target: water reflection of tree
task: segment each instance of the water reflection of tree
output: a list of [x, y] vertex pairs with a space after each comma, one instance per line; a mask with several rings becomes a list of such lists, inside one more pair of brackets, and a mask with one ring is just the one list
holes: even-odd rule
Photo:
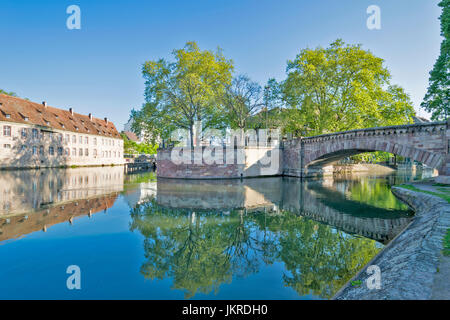
[[329, 298], [370, 260], [379, 250], [375, 241], [358, 237], [350, 236], [327, 225], [321, 224], [309, 219], [304, 218], [285, 211], [283, 215], [271, 217], [269, 223], [269, 229], [277, 234], [280, 250], [276, 258], [283, 262], [287, 271], [283, 276], [283, 280], [286, 286], [292, 287], [301, 296], [311, 294], [324, 298]]
[[141, 269], [141, 273], [148, 279], [157, 279], [172, 278], [174, 289], [184, 290], [186, 298], [190, 298], [199, 293], [217, 293], [221, 284], [231, 282], [233, 277], [244, 277], [258, 272], [262, 265], [283, 262], [286, 269], [283, 279], [286, 286], [290, 286], [301, 295], [312, 293], [323, 298], [329, 298], [378, 251], [374, 241], [349, 236], [328, 226], [285, 212], [280, 215], [271, 215], [260, 213], [246, 214], [244, 210], [236, 210], [226, 214], [214, 212], [193, 212], [163, 208], [157, 205], [154, 200], [133, 209], [130, 229], [140, 231], [145, 236], [144, 247], [146, 260]]

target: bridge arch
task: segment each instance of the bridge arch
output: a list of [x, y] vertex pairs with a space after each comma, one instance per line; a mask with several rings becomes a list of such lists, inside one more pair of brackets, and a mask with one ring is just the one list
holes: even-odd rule
[[391, 153], [403, 157], [408, 158], [434, 168], [440, 168], [444, 161], [444, 156], [438, 153], [432, 152], [409, 145], [387, 142], [381, 142], [375, 141], [375, 143], [367, 141], [350, 140], [340, 143], [334, 143], [327, 146], [326, 144], [322, 146], [318, 149], [306, 155], [304, 161], [304, 166], [321, 165], [326, 165], [347, 157], [362, 153], [379, 151]]
[[383, 151], [417, 161], [438, 170], [440, 175], [450, 176], [450, 119], [445, 122], [435, 122], [354, 130], [298, 139], [286, 141], [283, 145], [283, 174], [290, 176], [303, 176], [305, 168], [315, 166], [323, 166], [343, 158], [365, 152]]

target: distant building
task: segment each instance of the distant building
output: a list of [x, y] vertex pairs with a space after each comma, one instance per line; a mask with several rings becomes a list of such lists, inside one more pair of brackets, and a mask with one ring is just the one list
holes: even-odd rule
[[66, 110], [50, 107], [45, 102], [41, 104], [35, 103], [16, 97], [0, 94], [0, 168], [22, 168], [45, 167], [76, 166], [120, 165], [124, 163], [123, 152], [123, 140], [113, 123], [106, 118], [102, 119], [94, 118], [92, 114], [82, 115], [74, 112], [72, 108]]
[[[135, 134], [132, 129], [132, 124], [133, 126], [134, 121], [131, 117], [128, 122], [124, 125], [124, 133], [128, 132], [133, 134], [133, 135], [139, 140], [134, 142], [136, 142], [140, 143], [144, 142], [145, 134], [144, 130], [143, 132], [142, 130], [139, 134]], [[135, 140], [129, 138], [129, 139], [133, 141]], [[126, 136], [128, 137], [128, 135]]]
[[431, 121], [427, 119], [426, 118], [417, 116], [416, 116], [412, 116], [414, 124], [419, 124], [428, 123]]
[[[136, 138], [138, 139], [137, 143], [143, 143], [147, 141], [151, 141], [153, 137], [152, 133], [149, 132], [145, 130], [141, 130], [141, 131], [136, 133], [132, 130], [132, 126], [134, 122], [134, 121], [131, 117], [128, 122], [124, 125], [124, 133], [128, 132], [133, 133]], [[156, 143], [160, 143], [161, 139], [158, 138], [160, 137], [156, 137]], [[135, 141], [133, 140], [129, 136], [130, 140]]]
[[121, 132], [126, 136], [127, 139], [134, 142], [139, 143], [141, 142], [137, 136], [136, 135], [136, 134], [130, 131], [125, 131]]

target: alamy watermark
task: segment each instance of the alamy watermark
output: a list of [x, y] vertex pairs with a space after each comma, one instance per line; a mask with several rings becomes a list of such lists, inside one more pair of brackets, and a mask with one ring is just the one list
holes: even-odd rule
[[[280, 133], [278, 129], [270, 130], [265, 129], [255, 130], [244, 130], [240, 129], [223, 131], [215, 129], [208, 129], [202, 130], [201, 122], [196, 122], [193, 127], [192, 137], [189, 130], [183, 129], [174, 130], [171, 135], [171, 140], [177, 142], [176, 146], [172, 148], [170, 156], [171, 161], [177, 165], [185, 164], [202, 165], [206, 166], [211, 165], [242, 165], [258, 163], [261, 167], [261, 174], [271, 174], [279, 169], [280, 149]], [[251, 153], [246, 151], [251, 149]]]
[[80, 30], [81, 28], [81, 10], [79, 6], [77, 5], [71, 5], [67, 7], [66, 12], [66, 13], [70, 15], [67, 19], [66, 21], [66, 25], [69, 30]]
[[72, 290], [81, 290], [81, 270], [79, 266], [75, 265], [71, 265], [67, 267], [66, 272], [66, 273], [71, 275], [67, 278], [66, 283], [67, 289]]
[[[365, 280], [366, 286], [369, 290], [377, 290], [381, 289], [381, 269], [376, 265], [370, 265], [366, 270], [366, 274], [370, 276]], [[362, 280], [353, 280], [355, 281], [351, 281], [351, 285], [355, 287], [360, 287], [362, 284]]]
[[370, 15], [367, 19], [366, 24], [368, 29], [371, 30], [380, 30], [381, 28], [381, 10], [379, 6], [375, 5], [371, 5], [367, 8], [366, 13]]

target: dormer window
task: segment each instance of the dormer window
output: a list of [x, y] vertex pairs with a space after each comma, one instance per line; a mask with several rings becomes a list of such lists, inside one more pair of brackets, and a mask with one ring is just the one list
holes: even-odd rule
[[50, 122], [49, 121], [45, 121], [46, 125], [50, 125]]
[[24, 116], [24, 120], [27, 121], [29, 121], [29, 117]]
[[11, 117], [11, 115], [9, 114], [5, 114], [5, 117], [8, 119], [12, 118]]
[[78, 131], [78, 127], [75, 127], [75, 130]]
[[60, 127], [65, 128], [64, 124], [62, 123], [59, 124], [62, 126]]

